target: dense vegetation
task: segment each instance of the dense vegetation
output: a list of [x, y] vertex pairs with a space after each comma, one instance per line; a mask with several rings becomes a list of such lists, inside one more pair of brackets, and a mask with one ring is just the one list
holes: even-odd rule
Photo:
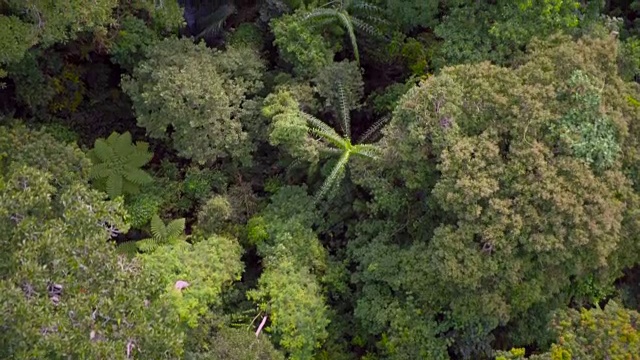
[[293, 359], [297, 360], [512, 359], [640, 359], [640, 0], [337, 0], [235, 0], [0, 0], [0, 359]]

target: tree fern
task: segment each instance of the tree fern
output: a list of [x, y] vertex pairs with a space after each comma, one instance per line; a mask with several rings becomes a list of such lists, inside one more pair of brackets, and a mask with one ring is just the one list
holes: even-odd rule
[[153, 153], [148, 151], [148, 144], [144, 142], [139, 142], [132, 144], [131, 134], [128, 132], [121, 134], [114, 132], [106, 139], [100, 138], [95, 141], [94, 147], [88, 154], [93, 163], [91, 170], [90, 176], [97, 188], [106, 192], [112, 199], [124, 194], [134, 194], [138, 192], [140, 186], [151, 183], [153, 180], [151, 176], [141, 168], [152, 159]]
[[[344, 91], [340, 82], [337, 87], [340, 94], [340, 108], [339, 113], [343, 130], [343, 134], [339, 135], [334, 129], [319, 119], [303, 111], [299, 111], [301, 117], [307, 121], [308, 131], [322, 140], [325, 144], [321, 150], [328, 153], [339, 153], [340, 157], [327, 178], [316, 195], [316, 202], [324, 197], [334, 189], [343, 177], [347, 165], [351, 156], [354, 155], [373, 159], [377, 158], [379, 149], [376, 145], [363, 143], [352, 144], [351, 139], [351, 132], [349, 109], [346, 103]], [[365, 132], [360, 141], [366, 141], [374, 133], [382, 127], [386, 120], [382, 119], [374, 124], [370, 129]]]
[[187, 244], [186, 240], [187, 236], [184, 234], [185, 228], [185, 219], [183, 218], [172, 220], [166, 225], [156, 213], [150, 222], [150, 231], [152, 236], [149, 238], [143, 239], [136, 241], [125, 242], [119, 245], [119, 251], [122, 253], [135, 253], [136, 251], [145, 252], [151, 252], [160, 246], [172, 244], [173, 245], [182, 243]]
[[[382, 36], [382, 32], [373, 24], [381, 25], [387, 22], [379, 15], [383, 13], [383, 10], [372, 4], [363, 1], [343, 0], [328, 3], [331, 7], [322, 7], [311, 10], [304, 18], [307, 21], [313, 22], [319, 25], [324, 25], [329, 23], [325, 20], [338, 21], [341, 26], [344, 27], [349, 37], [354, 54], [355, 60], [359, 63], [360, 59], [355, 31], [357, 30], [370, 35]], [[355, 15], [358, 12], [363, 14], [359, 17]]]

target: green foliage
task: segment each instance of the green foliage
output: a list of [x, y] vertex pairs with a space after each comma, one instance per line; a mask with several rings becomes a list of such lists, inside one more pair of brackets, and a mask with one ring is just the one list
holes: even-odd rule
[[483, 2], [461, 0], [453, 2], [450, 6], [448, 15], [442, 22], [435, 27], [435, 34], [444, 40], [439, 50], [440, 59], [437, 67], [442, 67], [445, 63], [448, 65], [489, 60], [499, 63], [504, 63], [513, 59], [534, 36], [542, 38], [559, 31], [569, 31], [579, 26], [588, 26], [580, 22], [581, 17], [585, 23], [593, 19], [580, 13], [581, 5], [577, 0], [501, 0], [494, 4]]
[[411, 0], [398, 1], [390, 0], [377, 0], [376, 2], [385, 8], [387, 14], [387, 18], [405, 33], [410, 31], [417, 27], [426, 27], [431, 28], [437, 23], [438, 7], [438, 2], [433, 1]]
[[102, 194], [88, 188], [88, 160], [75, 146], [58, 143], [49, 136], [19, 126], [10, 128], [0, 127], [0, 153], [4, 154], [0, 190], [0, 222], [2, 254], [0, 269], [0, 288], [2, 292], [0, 311], [7, 326], [0, 334], [0, 358], [104, 358], [127, 359], [127, 347], [132, 357], [141, 354], [155, 358], [173, 358], [181, 355], [183, 338], [177, 330], [171, 307], [161, 301], [154, 301], [145, 306], [144, 299], [153, 287], [153, 280], [140, 276], [140, 264], [116, 256], [112, 243], [107, 242], [114, 234], [127, 230], [121, 201], [105, 201]]
[[[636, 326], [640, 316], [636, 311], [626, 309], [615, 302], [611, 300], [604, 309], [599, 308], [561, 311], [555, 316], [551, 325], [557, 334], [557, 340], [546, 353], [527, 357], [532, 360], [560, 360], [583, 359], [636, 359], [640, 353], [640, 334]], [[524, 349], [513, 349], [508, 352], [498, 352], [495, 360], [520, 359], [525, 359]]]
[[142, 229], [151, 220], [154, 215], [158, 214], [163, 201], [161, 197], [154, 193], [146, 191], [143, 191], [131, 197], [124, 205], [128, 215], [128, 222], [131, 227], [137, 229]]
[[200, 168], [196, 166], [191, 166], [186, 171], [182, 185], [182, 192], [189, 198], [195, 201], [203, 201], [208, 198], [212, 191], [213, 190], [221, 191], [226, 189], [227, 180], [223, 173], [207, 168]]
[[[150, 253], [142, 254], [138, 256], [144, 265], [143, 276], [153, 280], [156, 286], [153, 292], [149, 294], [151, 300], [160, 299], [172, 305], [179, 316], [181, 322], [190, 327], [196, 327], [200, 318], [209, 312], [211, 307], [221, 306], [221, 292], [234, 281], [239, 279], [243, 269], [243, 265], [240, 260], [241, 248], [235, 239], [215, 235], [202, 239], [196, 239], [193, 245], [187, 243], [165, 242], [166, 246], [160, 246]], [[167, 226], [167, 232], [184, 225], [184, 219], [176, 220]], [[189, 285], [183, 289], [176, 289], [176, 281], [186, 281]]]
[[[340, 109], [343, 103], [349, 111], [354, 110], [360, 107], [360, 100], [363, 94], [364, 83], [362, 79], [362, 73], [359, 67], [356, 63], [345, 60], [341, 62], [333, 62], [320, 71], [314, 80], [315, 84], [315, 90], [321, 97], [325, 99], [325, 107], [329, 109]], [[341, 85], [343, 89], [339, 91], [337, 83]]]
[[326, 42], [321, 35], [316, 33], [304, 22], [301, 11], [293, 15], [285, 15], [275, 19], [270, 22], [270, 26], [275, 38], [274, 43], [277, 47], [279, 52], [280, 58], [293, 66], [294, 73], [301, 76], [312, 77], [317, 74], [320, 70], [332, 62], [334, 56], [334, 52]]
[[136, 241], [136, 245], [139, 251], [144, 252], [152, 252], [167, 245], [176, 247], [186, 246], [185, 223], [185, 219], [183, 218], [172, 220], [166, 224], [162, 220], [157, 214], [150, 219], [150, 230], [153, 237]]
[[209, 234], [220, 232], [225, 222], [231, 219], [233, 209], [226, 196], [216, 195], [205, 202], [199, 210], [197, 216], [197, 223], [198, 229], [202, 230], [204, 233]]
[[132, 71], [135, 65], [144, 59], [146, 53], [158, 40], [157, 34], [146, 25], [144, 21], [136, 17], [128, 15], [120, 23], [120, 28], [115, 39], [113, 44], [110, 49], [110, 52], [113, 62], [121, 66], [128, 71]]
[[[338, 107], [343, 135], [339, 135], [334, 129], [321, 120], [308, 113], [297, 109], [296, 102], [291, 95], [285, 92], [269, 96], [265, 101], [264, 115], [273, 119], [272, 130], [270, 134], [270, 143], [275, 146], [282, 144], [289, 153], [296, 158], [309, 161], [313, 164], [317, 162], [319, 151], [340, 154], [339, 160], [334, 166], [316, 196], [317, 201], [336, 189], [343, 176], [349, 160], [352, 155], [375, 159], [378, 149], [375, 145], [362, 143], [353, 145], [351, 141], [350, 117], [349, 113], [357, 103], [358, 91], [362, 90], [357, 82], [351, 85], [349, 96], [345, 91], [339, 77], [332, 94], [323, 80], [319, 82], [319, 88], [333, 105]], [[366, 131], [359, 141], [366, 141], [382, 125], [383, 121], [379, 121]], [[340, 74], [335, 69], [331, 68], [328, 72]], [[348, 63], [343, 69], [349, 69]], [[337, 69], [343, 67], [338, 65]]]
[[[386, 22], [381, 16], [382, 9], [370, 3], [358, 0], [340, 0], [340, 1], [328, 3], [329, 7], [319, 7], [311, 10], [302, 18], [306, 21], [314, 25], [318, 23], [324, 26], [331, 25], [334, 21], [344, 28], [349, 38], [356, 62], [360, 64], [360, 58], [355, 31], [359, 31], [371, 35], [381, 35], [381, 31], [375, 26]], [[361, 17], [355, 16], [358, 11], [362, 13]]]
[[248, 162], [252, 146], [247, 139], [247, 133], [243, 130], [242, 117], [247, 115], [243, 107], [246, 97], [259, 91], [262, 87], [261, 78], [264, 65], [255, 51], [246, 47], [236, 48], [229, 47], [224, 53], [209, 49], [202, 43], [196, 45], [187, 39], [166, 38], [150, 50], [149, 59], [139, 64], [135, 69], [132, 77], [123, 77], [122, 89], [131, 97], [137, 116], [138, 124], [146, 128], [149, 135], [155, 138], [168, 138], [167, 131], [170, 126], [174, 129], [171, 138], [174, 147], [180, 155], [202, 164], [222, 158], [230, 157], [237, 161]]
[[552, 131], [558, 135], [560, 143], [570, 149], [569, 152], [593, 166], [597, 170], [604, 170], [613, 164], [620, 152], [620, 145], [614, 124], [602, 114], [600, 90], [589, 77], [577, 69], [568, 80], [568, 95], [571, 99], [572, 105], [568, 112], [559, 121], [557, 125], [552, 125]]
[[90, 176], [94, 181], [95, 187], [104, 191], [113, 199], [123, 194], [135, 194], [139, 192], [139, 186], [151, 183], [154, 179], [141, 168], [152, 159], [153, 153], [148, 151], [148, 144], [145, 142], [138, 142], [134, 145], [131, 138], [131, 134], [128, 132], [121, 134], [114, 132], [106, 139], [99, 138], [95, 142], [94, 148], [88, 154], [93, 163]]
[[264, 43], [264, 35], [261, 30], [256, 24], [252, 23], [241, 23], [229, 37], [228, 44], [234, 47], [239, 47], [243, 46], [248, 47], [259, 50], [263, 49]]
[[[20, 61], [29, 48], [37, 42], [37, 34], [34, 28], [29, 24], [23, 22], [17, 17], [0, 15], [0, 50], [0, 66]], [[6, 71], [0, 67], [0, 78], [6, 76]]]
[[211, 350], [203, 354], [199, 357], [187, 358], [191, 360], [280, 360], [284, 360], [284, 356], [274, 348], [268, 338], [262, 333], [258, 338], [253, 333], [243, 329], [224, 327], [216, 331], [212, 339]]
[[179, 28], [184, 24], [183, 9], [180, 7], [179, 0], [135, 0], [127, 2], [133, 8], [134, 12], [144, 11], [150, 19], [151, 27], [156, 33], [161, 34], [176, 33]]
[[249, 292], [248, 296], [259, 303], [260, 308], [269, 316], [270, 323], [267, 330], [273, 333], [274, 338], [287, 352], [290, 359], [307, 359], [312, 358], [314, 351], [328, 335], [325, 328], [328, 324], [327, 311], [316, 276], [326, 268], [326, 254], [314, 233], [309, 229], [317, 215], [313, 211], [312, 198], [308, 197], [304, 188], [285, 187], [272, 197], [272, 202], [259, 217], [250, 222], [249, 230], [250, 238], [257, 243], [258, 252], [263, 258], [265, 268], [258, 282], [258, 288]]
[[[386, 348], [421, 359], [420, 351], [427, 353], [442, 348], [441, 340], [451, 342], [451, 351], [463, 358], [481, 357], [488, 352], [493, 330], [501, 326], [524, 331], [508, 333], [508, 337], [538, 341], [527, 333], [531, 317], [543, 319], [556, 309], [567, 305], [577, 286], [592, 278], [591, 289], [607, 289], [625, 266], [637, 261], [627, 254], [636, 252], [638, 218], [634, 209], [638, 199], [623, 167], [624, 157], [634, 154], [632, 138], [627, 132], [637, 114], [623, 99], [624, 94], [636, 92], [617, 75], [615, 39], [582, 39], [576, 42], [557, 37], [548, 42], [534, 44], [524, 62], [514, 70], [485, 63], [447, 68], [409, 91], [401, 100], [379, 146], [384, 150], [375, 164], [363, 162], [352, 168], [352, 180], [372, 190], [370, 214], [376, 218], [357, 225], [357, 238], [348, 245], [361, 270], [354, 276], [360, 287], [355, 314], [372, 337], [386, 335]], [[580, 133], [587, 123], [569, 129], [586, 147], [564, 151], [557, 130], [550, 130], [572, 113], [601, 126], [596, 120], [605, 118], [609, 125], [603, 132]], [[596, 86], [595, 79], [607, 79]]]
[[384, 88], [371, 93], [367, 101], [371, 103], [374, 111], [377, 115], [389, 114], [393, 112], [403, 95], [414, 86], [413, 81], [408, 81], [405, 83], [394, 83]]
[[640, 37], [631, 37], [622, 42], [620, 49], [619, 61], [621, 76], [625, 79], [629, 81], [633, 80], [635, 78], [640, 78]]

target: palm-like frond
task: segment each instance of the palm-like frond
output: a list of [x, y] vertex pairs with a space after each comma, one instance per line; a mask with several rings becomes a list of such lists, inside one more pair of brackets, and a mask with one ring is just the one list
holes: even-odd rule
[[352, 22], [352, 18], [345, 12], [339, 12], [337, 15], [340, 21], [346, 29], [350, 39], [356, 62], [359, 63], [359, 53], [357, 44], [357, 40], [355, 34]]
[[356, 144], [358, 145], [354, 145], [351, 152], [354, 154], [367, 157], [374, 159], [377, 159], [381, 151], [381, 150], [378, 146], [371, 144]]
[[154, 239], [160, 240], [165, 238], [166, 228], [164, 223], [160, 217], [156, 214], [152, 218], [150, 222], [150, 227], [151, 233]]
[[179, 219], [173, 220], [166, 226], [166, 242], [176, 242], [181, 239], [181, 238], [184, 233], [186, 223], [184, 217]]
[[[361, 31], [369, 35], [380, 37], [384, 36], [380, 30], [366, 22], [356, 17], [351, 17], [351, 22], [352, 24], [356, 29]], [[369, 20], [373, 22], [375, 20]]]
[[390, 120], [390, 116], [385, 116], [377, 121], [371, 126], [369, 128], [358, 140], [358, 143], [362, 143], [367, 141], [375, 134]]
[[350, 116], [350, 112], [348, 106], [344, 89], [342, 82], [338, 82], [338, 89], [340, 105], [340, 115], [342, 119], [343, 128], [344, 136], [349, 140], [351, 136], [350, 121], [351, 121]]
[[137, 241], [128, 241], [120, 243], [119, 243], [116, 248], [117, 253], [126, 255], [130, 257], [133, 257], [138, 251], [138, 246]]
[[309, 125], [309, 131], [328, 141], [331, 144], [343, 150], [346, 147], [345, 140], [332, 128], [320, 120], [311, 115], [304, 112], [300, 112], [301, 116], [307, 121]]
[[329, 176], [325, 180], [321, 188], [317, 194], [315, 198], [316, 202], [323, 198], [325, 194], [330, 191], [332, 187], [337, 186], [337, 184], [341, 179], [344, 172], [350, 156], [351, 151], [345, 151], [340, 158], [336, 164], [333, 168]]
[[205, 25], [204, 29], [195, 37], [198, 39], [208, 36], [214, 35], [218, 33], [222, 30], [224, 23], [229, 16], [236, 12], [236, 7], [232, 4], [224, 4], [219, 7], [208, 15], [203, 18], [200, 22]]

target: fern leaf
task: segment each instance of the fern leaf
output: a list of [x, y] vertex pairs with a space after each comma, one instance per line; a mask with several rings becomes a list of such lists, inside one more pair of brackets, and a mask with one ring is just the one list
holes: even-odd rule
[[324, 8], [316, 8], [309, 13], [304, 16], [302, 20], [306, 21], [325, 18], [330, 17], [337, 17], [339, 13], [336, 9]]
[[123, 181], [123, 186], [122, 190], [123, 194], [128, 194], [135, 195], [139, 193], [141, 188], [137, 185], [129, 181]]
[[380, 7], [376, 5], [367, 2], [361, 1], [356, 1], [351, 3], [349, 7], [352, 9], [362, 10], [362, 11], [370, 13], [384, 13], [384, 10]]
[[315, 198], [316, 202], [323, 198], [326, 193], [341, 180], [343, 173], [344, 175], [345, 168], [349, 159], [350, 153], [349, 151], [345, 151], [336, 164], [332, 170], [330, 174], [324, 182], [321, 188]]
[[236, 12], [236, 7], [232, 4], [225, 4], [220, 6], [217, 10], [213, 12], [204, 18], [201, 22], [207, 26], [195, 37], [198, 39], [208, 36], [215, 35], [222, 30], [224, 23], [229, 16]]
[[153, 251], [159, 247], [159, 243], [156, 239], [150, 238], [146, 238], [148, 239], [143, 239], [136, 242], [137, 247], [140, 252], [151, 252]]
[[123, 175], [125, 179], [137, 185], [142, 185], [149, 184], [153, 182], [153, 178], [145, 171], [138, 168], [129, 167], [125, 167]]
[[390, 120], [390, 116], [386, 116], [377, 121], [359, 138], [358, 143], [362, 143], [368, 140], [375, 134]]
[[101, 138], [95, 140], [93, 152], [97, 158], [102, 162], [108, 163], [114, 158], [114, 154], [113, 150], [105, 140]]
[[106, 140], [107, 144], [111, 147], [114, 147], [120, 135], [120, 134], [114, 131], [110, 135]]
[[167, 241], [174, 241], [179, 240], [184, 233], [186, 222], [184, 218], [173, 220], [166, 226], [166, 233]]
[[339, 12], [338, 17], [346, 29], [350, 39], [352, 46], [356, 62], [359, 64], [359, 53], [355, 34], [352, 22], [349, 16], [343, 12]]
[[323, 138], [332, 144], [342, 149], [346, 148], [345, 140], [332, 128], [320, 120], [309, 114], [300, 111], [301, 116], [310, 124], [309, 131]]
[[378, 146], [370, 144], [357, 144], [359, 145], [355, 145], [352, 149], [352, 152], [357, 155], [368, 157], [374, 159], [378, 159], [380, 152], [381, 154], [381, 150]]
[[133, 257], [138, 251], [138, 246], [137, 241], [128, 241], [120, 243], [119, 243], [116, 248], [117, 253], [126, 255], [130, 257]]
[[139, 168], [147, 164], [153, 157], [153, 153], [146, 151], [141, 151], [137, 149], [133, 152], [127, 157], [126, 166], [130, 167]]
[[101, 179], [106, 178], [110, 175], [111, 171], [111, 170], [108, 164], [104, 163], [97, 163], [99, 164], [94, 164], [91, 168], [89, 176], [90, 176], [90, 179]]
[[166, 240], [166, 228], [164, 223], [160, 217], [156, 214], [152, 218], [150, 222], [150, 229], [154, 240], [158, 241], [162, 241]]
[[350, 110], [349, 110], [342, 82], [338, 81], [338, 91], [340, 104], [340, 109], [343, 126], [343, 131], [346, 138], [350, 139], [351, 134], [350, 123]]
[[123, 186], [123, 177], [119, 174], [111, 173], [108, 178], [106, 184], [106, 189], [107, 193], [111, 199], [114, 199], [122, 194]]
[[126, 158], [133, 150], [132, 140], [130, 132], [127, 131], [121, 135], [116, 138], [112, 146], [116, 155], [122, 158]]
[[356, 29], [373, 36], [383, 37], [384, 36], [381, 31], [367, 23], [355, 17], [352, 17], [351, 20], [352, 24], [354, 25]]

